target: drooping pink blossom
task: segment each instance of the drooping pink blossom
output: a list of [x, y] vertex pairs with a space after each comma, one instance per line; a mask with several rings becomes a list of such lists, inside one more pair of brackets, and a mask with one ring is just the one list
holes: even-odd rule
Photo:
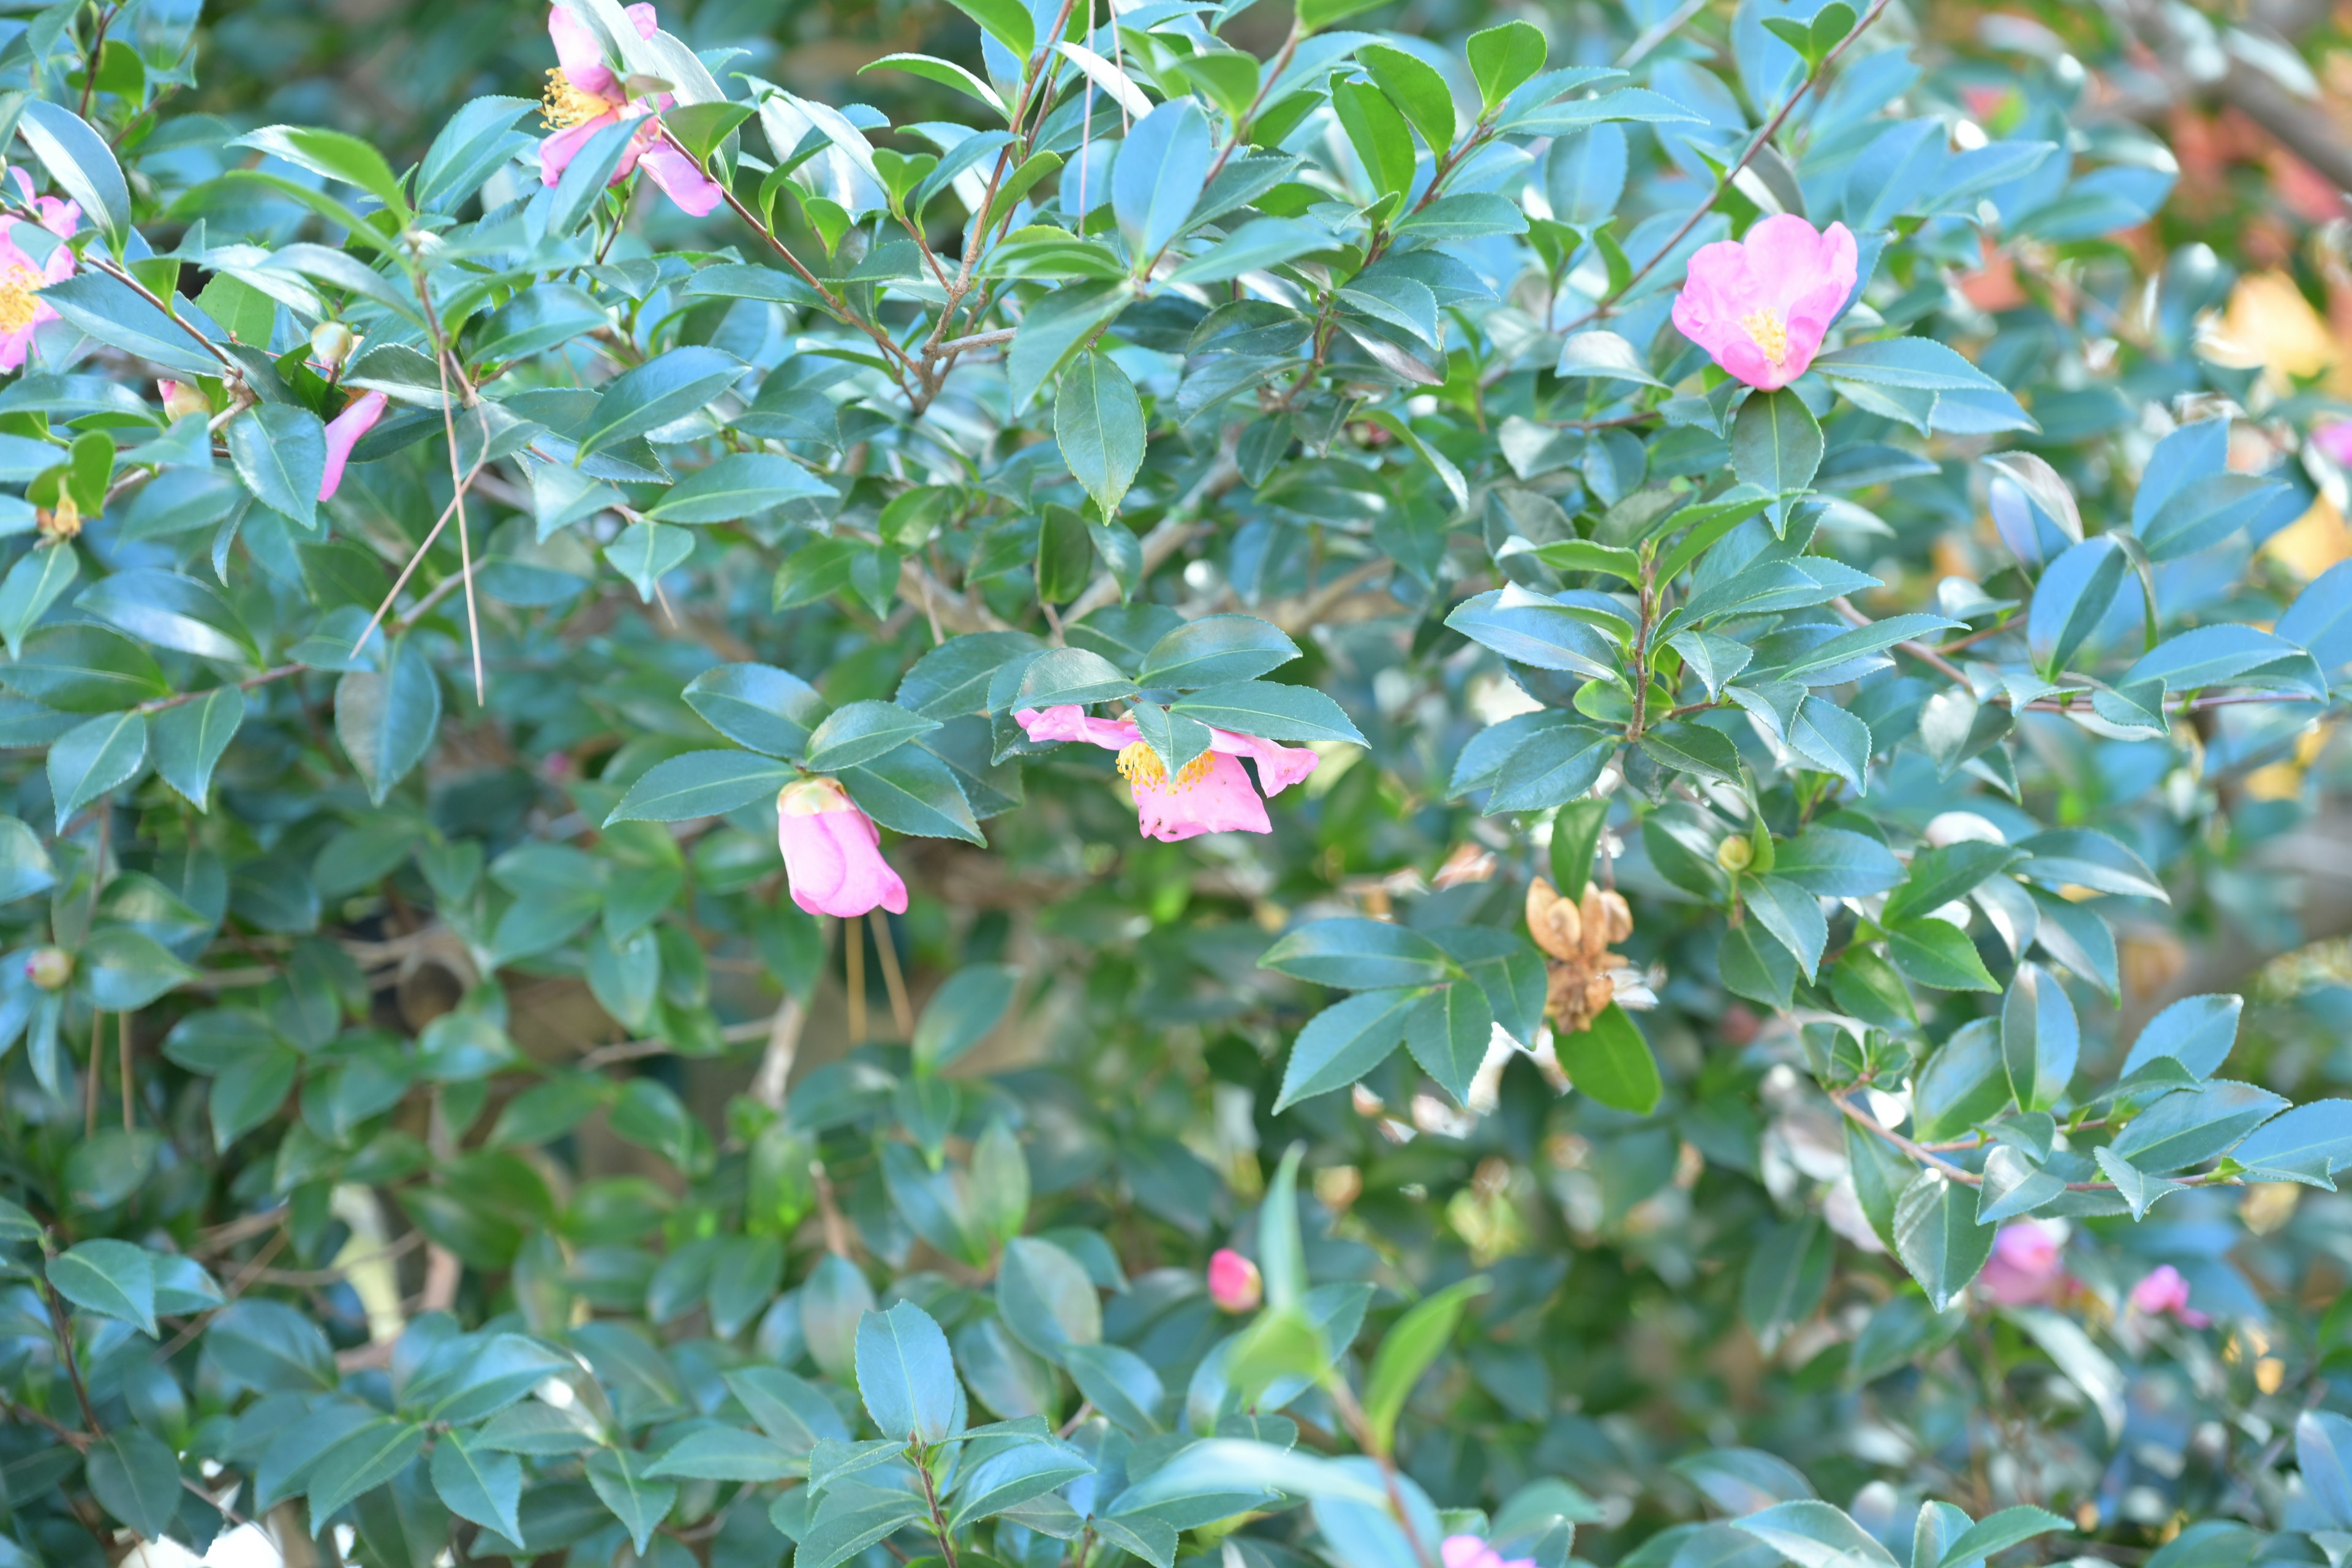
[[73, 276], [77, 266], [71, 249], [62, 242], [53, 247], [45, 264], [37, 264], [16, 243], [13, 232], [23, 220], [13, 216], [0, 216], [0, 372], [16, 371], [25, 363], [35, 331], [45, 321], [58, 319], [58, 312], [38, 297], [38, 289]]
[[1996, 1236], [1991, 1255], [1977, 1281], [1995, 1301], [2005, 1306], [2023, 1306], [2048, 1300], [2064, 1279], [2061, 1238], [2054, 1227], [2026, 1218], [2002, 1226]]
[[2340, 467], [2352, 468], [2352, 420], [2336, 420], [2315, 427], [2311, 434], [2311, 441], [2326, 456]]
[[2194, 1329], [2206, 1327], [2211, 1321], [2208, 1316], [2189, 1307], [2189, 1285], [2174, 1266], [2168, 1264], [2158, 1266], [2134, 1286], [2127, 1300], [2133, 1310], [2150, 1317], [2170, 1314], [2185, 1326]]
[[1486, 1539], [1467, 1533], [1445, 1537], [1441, 1545], [1442, 1568], [1534, 1568], [1533, 1559], [1505, 1559]]
[[357, 398], [326, 426], [326, 461], [319, 498], [321, 502], [331, 498], [338, 490], [354, 447], [383, 416], [389, 400], [383, 391], [369, 391]]
[[1262, 1300], [1263, 1289], [1261, 1273], [1252, 1259], [1230, 1248], [1220, 1248], [1212, 1255], [1206, 1272], [1206, 1284], [1211, 1299], [1222, 1311], [1240, 1313], [1255, 1310]]
[[878, 853], [879, 830], [835, 779], [819, 776], [785, 785], [778, 796], [779, 839], [793, 901], [805, 912], [851, 918], [866, 914], [877, 906], [898, 914], [908, 910], [907, 886]]
[[1022, 710], [1014, 716], [1032, 741], [1085, 742], [1118, 752], [1118, 767], [1129, 784], [1138, 807], [1139, 833], [1163, 842], [1176, 842], [1203, 834], [1227, 831], [1272, 832], [1263, 802], [1239, 759], [1256, 761], [1266, 796], [1275, 795], [1310, 774], [1320, 760], [1313, 751], [1211, 727], [1209, 749], [1170, 778], [1157, 754], [1142, 742], [1135, 721], [1090, 718], [1078, 705], [1061, 705], [1044, 710]]
[[[722, 198], [722, 191], [691, 159], [660, 136], [657, 115], [671, 105], [670, 94], [656, 94], [632, 99], [623, 80], [606, 61], [595, 34], [577, 16], [560, 4], [551, 8], [548, 26], [561, 64], [547, 72], [549, 82], [542, 100], [543, 124], [552, 133], [541, 144], [542, 183], [553, 187], [583, 147], [605, 127], [625, 120], [640, 121], [610, 182], [617, 186], [642, 163], [650, 177], [682, 209], [698, 217], [710, 213]], [[659, 29], [654, 5], [641, 3], [629, 5], [625, 13], [642, 38], [652, 39]]]
[[1781, 213], [1759, 221], [1739, 241], [1720, 241], [1701, 247], [1689, 261], [1686, 281], [1673, 305], [1673, 321], [1686, 338], [1705, 348], [1726, 372], [1760, 391], [1783, 387], [1804, 374], [1856, 282], [1858, 253], [1854, 237], [1841, 222], [1821, 232], [1801, 216]]

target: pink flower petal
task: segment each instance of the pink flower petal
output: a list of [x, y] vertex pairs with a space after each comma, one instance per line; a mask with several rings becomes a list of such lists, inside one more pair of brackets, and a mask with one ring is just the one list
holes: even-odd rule
[[779, 795], [779, 846], [784, 858], [791, 894], [796, 905], [809, 913], [854, 918], [878, 907], [901, 914], [908, 908], [905, 883], [878, 853], [878, 829], [832, 779], [814, 779], [786, 786]]
[[1284, 745], [1267, 739], [1212, 728], [1212, 749], [1220, 752], [1247, 757], [1258, 763], [1258, 775], [1269, 798], [1314, 773], [1320, 757], [1308, 748]]
[[360, 396], [326, 426], [327, 458], [319, 498], [321, 502], [331, 498], [339, 488], [352, 450], [361, 438], [381, 419], [389, 402], [386, 394], [373, 390]]
[[614, 99], [619, 96], [619, 81], [604, 58], [602, 45], [595, 32], [569, 9], [559, 4], [550, 8], [549, 29], [564, 79], [573, 87], [600, 97]]
[[1804, 374], [1855, 285], [1858, 252], [1853, 237], [1842, 223], [1819, 232], [1801, 217], [1783, 213], [1760, 220], [1741, 241], [1720, 241], [1702, 247], [1691, 258], [1684, 288], [1674, 303], [1672, 317], [1679, 331], [1704, 349], [1730, 374], [1763, 391], [1784, 386]]
[[1130, 784], [1139, 812], [1139, 829], [1143, 836], [1165, 842], [1176, 842], [1203, 834], [1229, 831], [1271, 832], [1264, 804], [1237, 757], [1213, 750], [1209, 767], [1203, 775], [1189, 783], [1171, 778], [1156, 784]]
[[583, 146], [594, 134], [618, 119], [616, 114], [609, 112], [544, 138], [540, 150], [542, 184], [551, 187], [559, 184], [564, 173]]
[[1024, 709], [1013, 715], [1032, 742], [1084, 742], [1116, 752], [1139, 740], [1140, 732], [1132, 721], [1103, 720], [1087, 716], [1083, 706], [1065, 703], [1044, 710]]
[[709, 214], [722, 201], [721, 186], [709, 178], [691, 158], [666, 141], [655, 141], [644, 150], [640, 163], [652, 180], [684, 211], [697, 217]]
[[625, 14], [635, 28], [641, 38], [649, 41], [655, 37], [659, 28], [656, 5], [641, 1], [625, 7]]

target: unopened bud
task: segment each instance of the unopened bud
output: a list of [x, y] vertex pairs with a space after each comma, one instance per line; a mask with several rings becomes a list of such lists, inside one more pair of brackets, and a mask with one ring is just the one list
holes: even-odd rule
[[164, 380], [158, 383], [167, 417], [173, 421], [190, 416], [209, 416], [209, 405], [201, 389], [193, 383]]
[[1263, 1287], [1260, 1270], [1251, 1259], [1231, 1249], [1219, 1249], [1213, 1254], [1208, 1265], [1206, 1279], [1210, 1296], [1219, 1310], [1238, 1314], [1256, 1310], [1263, 1298]]
[[26, 959], [25, 971], [27, 979], [43, 991], [55, 991], [61, 988], [70, 980], [74, 966], [72, 955], [63, 949], [54, 945], [45, 945], [33, 951]]
[[1718, 844], [1715, 855], [1718, 866], [1727, 871], [1736, 873], [1745, 869], [1752, 863], [1754, 857], [1753, 846], [1744, 837], [1727, 837]]
[[54, 541], [72, 540], [80, 534], [83, 521], [77, 503], [69, 493], [60, 492], [54, 510], [36, 510], [37, 529], [43, 537]]
[[343, 323], [329, 321], [313, 329], [310, 341], [314, 362], [331, 371], [340, 368], [350, 356], [356, 341], [351, 329]]

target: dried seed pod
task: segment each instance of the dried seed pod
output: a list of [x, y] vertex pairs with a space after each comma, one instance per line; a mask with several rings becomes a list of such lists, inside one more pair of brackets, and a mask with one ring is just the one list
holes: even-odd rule
[[1549, 882], [1539, 877], [1530, 883], [1526, 902], [1526, 918], [1531, 938], [1544, 952], [1563, 962], [1581, 958], [1584, 926], [1580, 913], [1576, 904], [1560, 897]]

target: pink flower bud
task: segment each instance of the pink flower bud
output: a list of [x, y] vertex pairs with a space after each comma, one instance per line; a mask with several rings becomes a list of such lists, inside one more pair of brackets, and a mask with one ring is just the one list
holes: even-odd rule
[[1475, 1535], [1461, 1534], [1445, 1538], [1441, 1546], [1442, 1568], [1536, 1568], [1532, 1559], [1504, 1559], [1488, 1542]]
[[208, 416], [210, 411], [208, 404], [201, 389], [192, 383], [185, 383], [166, 379], [158, 383], [167, 417], [174, 421], [189, 416]]
[[1701, 247], [1688, 263], [1686, 282], [1672, 307], [1674, 323], [1685, 337], [1706, 349], [1727, 373], [1761, 391], [1783, 387], [1804, 374], [1856, 283], [1858, 253], [1854, 237], [1839, 222], [1820, 232], [1802, 217], [1785, 213], [1759, 220], [1740, 241], [1719, 241]]
[[878, 828], [849, 798], [843, 787], [830, 777], [814, 777], [784, 786], [778, 796], [779, 840], [793, 902], [808, 913], [853, 918], [878, 907], [901, 914], [908, 909], [907, 886], [878, 853]]
[[1255, 1310], [1263, 1300], [1263, 1285], [1259, 1269], [1252, 1260], [1231, 1248], [1221, 1248], [1213, 1255], [1208, 1266], [1206, 1277], [1209, 1294], [1218, 1309], [1236, 1314]]
[[325, 426], [327, 458], [319, 498], [321, 502], [331, 498], [340, 487], [346, 466], [356, 445], [382, 417], [389, 402], [386, 394], [373, 390], [357, 398]]
[[2128, 1302], [2133, 1310], [2150, 1317], [2169, 1314], [2189, 1328], [2203, 1328], [2210, 1322], [2210, 1317], [2189, 1307], [2189, 1285], [2173, 1266], [2168, 1264], [2158, 1267], [2139, 1281], [2131, 1290]]
[[57, 991], [70, 980], [74, 967], [73, 956], [58, 946], [47, 945], [34, 950], [26, 959], [25, 973], [29, 982], [44, 991]]
[[2027, 1218], [2003, 1226], [1996, 1236], [1992, 1253], [1978, 1281], [1993, 1300], [2004, 1306], [2030, 1305], [2048, 1300], [2064, 1278], [2060, 1235], [2053, 1226]]

